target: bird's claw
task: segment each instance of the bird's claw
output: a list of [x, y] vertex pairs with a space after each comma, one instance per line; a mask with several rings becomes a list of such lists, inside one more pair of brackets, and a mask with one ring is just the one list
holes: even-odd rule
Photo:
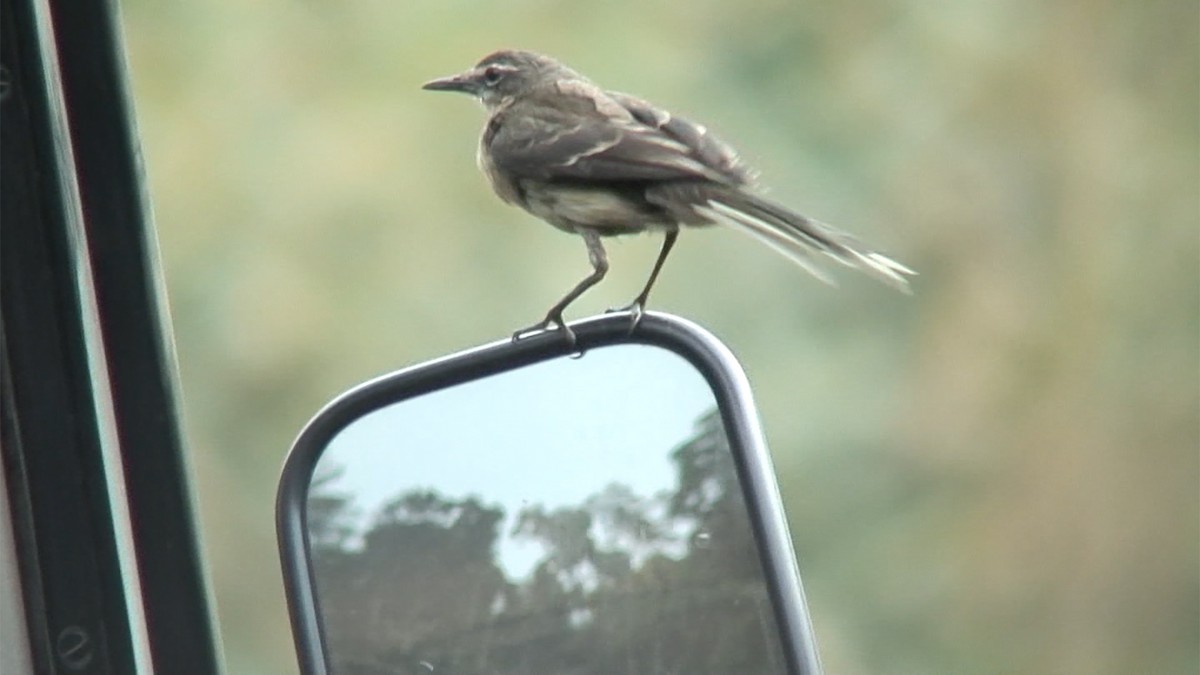
[[536, 334], [553, 331], [560, 334], [574, 351], [576, 344], [576, 336], [574, 332], [561, 317], [548, 317], [539, 322], [516, 331], [512, 334], [512, 341], [516, 342]]
[[626, 306], [608, 309], [605, 313], [623, 313], [628, 312], [632, 318], [629, 330], [630, 336], [634, 333], [641, 320], [644, 315], [644, 308], [642, 302], [636, 300]]

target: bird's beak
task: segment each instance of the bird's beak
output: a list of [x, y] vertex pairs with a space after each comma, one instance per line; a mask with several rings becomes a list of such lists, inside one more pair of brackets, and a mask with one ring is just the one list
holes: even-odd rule
[[454, 91], [468, 93], [474, 93], [476, 83], [473, 70], [463, 73], [430, 81], [424, 84], [422, 88], [426, 90], [443, 91]]

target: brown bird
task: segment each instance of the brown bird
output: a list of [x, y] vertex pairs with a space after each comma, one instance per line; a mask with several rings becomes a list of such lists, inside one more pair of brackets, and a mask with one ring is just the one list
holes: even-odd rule
[[685, 120], [634, 96], [601, 89], [585, 77], [548, 56], [527, 51], [505, 50], [492, 53], [464, 73], [427, 82], [424, 89], [462, 92], [478, 97], [488, 112], [476, 159], [498, 196], [563, 230], [584, 237], [593, 271], [550, 309], [543, 320], [514, 334], [514, 338], [556, 324], [572, 342], [574, 337], [561, 316], [566, 307], [607, 274], [608, 264], [601, 237], [655, 230], [665, 233], [662, 247], [644, 288], [628, 307], [637, 323], [652, 288], [682, 226], [701, 226], [722, 222], [740, 228], [791, 258], [819, 279], [833, 283], [816, 262], [818, 253], [860, 270], [904, 292], [910, 292], [906, 276], [916, 272], [878, 252], [852, 236], [752, 193], [753, 175], [731, 147], [711, 135], [704, 126]]

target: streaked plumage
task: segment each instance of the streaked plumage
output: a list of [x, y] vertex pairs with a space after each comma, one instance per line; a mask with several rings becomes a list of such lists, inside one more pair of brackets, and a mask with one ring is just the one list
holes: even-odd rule
[[646, 286], [630, 307], [640, 312], [681, 225], [697, 226], [723, 222], [741, 229], [788, 256], [823, 281], [831, 281], [816, 262], [820, 253], [908, 293], [907, 276], [915, 273], [845, 233], [801, 215], [753, 193], [753, 176], [732, 148], [709, 133], [705, 127], [676, 116], [634, 96], [605, 91], [581, 75], [553, 59], [533, 52], [505, 50], [493, 53], [465, 73], [425, 84], [425, 88], [462, 91], [477, 96], [489, 111], [478, 154], [480, 167], [501, 199], [521, 207], [558, 228], [585, 237], [594, 272], [573, 289], [533, 329], [556, 324], [565, 329], [562, 309], [605, 275], [608, 266], [599, 237], [655, 230], [665, 232], [664, 244]]

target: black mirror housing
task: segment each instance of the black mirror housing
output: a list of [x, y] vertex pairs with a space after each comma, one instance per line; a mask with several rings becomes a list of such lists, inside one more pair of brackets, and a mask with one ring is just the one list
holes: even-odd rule
[[[627, 628], [637, 634], [620, 648], [634, 657], [664, 649], [680, 668], [733, 667], [719, 636], [745, 614], [745, 626], [758, 625], [763, 648], [752, 647], [741, 634], [730, 639], [771, 672], [820, 673], [812, 629], [774, 474], [745, 376], [729, 349], [697, 325], [670, 315], [648, 312], [631, 332], [628, 314], [607, 314], [571, 324], [578, 340], [573, 347], [554, 332], [494, 343], [385, 375], [349, 390], [324, 407], [300, 433], [284, 465], [275, 510], [287, 598], [301, 669], [306, 675], [349, 671], [356, 658], [396, 668], [468, 663], [502, 672], [506, 664], [555, 653], [548, 643], [586, 643], [590, 647], [561, 647], [559, 658], [605, 665], [596, 636]], [[455, 556], [433, 543], [466, 508], [488, 527], [475, 546], [487, 554], [467, 565], [475, 576], [453, 577]], [[454, 604], [435, 587], [479, 587], [482, 568], [491, 581], [469, 618], [425, 618]], [[694, 431], [651, 446], [654, 450], [626, 449], [671, 416], [654, 410], [661, 403], [681, 420], [696, 420]], [[357, 614], [365, 601], [408, 610], [390, 623], [395, 632], [371, 642], [363, 635], [374, 629]], [[580, 523], [572, 536], [586, 538], [589, 561], [564, 554], [563, 523]], [[677, 609], [654, 620], [636, 597], [652, 597]], [[372, 524], [347, 525], [352, 500], [376, 514]], [[599, 482], [563, 501], [564, 482], [589, 479]], [[588, 431], [540, 430], [558, 415], [575, 430], [585, 416]], [[634, 489], [626, 486], [670, 473], [675, 482]], [[474, 432], [466, 441], [430, 440], [430, 427], [444, 436]], [[700, 389], [707, 398], [681, 409], [686, 392]], [[629, 513], [637, 513], [643, 538], [629, 535]], [[342, 509], [339, 528], [330, 528], [330, 503]], [[596, 572], [599, 561], [615, 561], [617, 572]], [[630, 617], [642, 617], [655, 628], [632, 628]], [[446, 420], [414, 405], [419, 401], [447, 414]], [[355, 594], [368, 577], [377, 585], [361, 597]], [[542, 557], [524, 553], [532, 541], [541, 545]], [[647, 579], [675, 579], [647, 591]], [[756, 603], [766, 607], [756, 619], [745, 612]], [[733, 524], [720, 534], [712, 535], [714, 522]], [[471, 395], [470, 403], [448, 403], [459, 395]], [[544, 598], [548, 582], [558, 600]], [[643, 634], [661, 632], [651, 646]], [[520, 499], [508, 495], [520, 481]], [[373, 487], [381, 477], [389, 492]], [[480, 463], [492, 468], [479, 478]], [[494, 643], [484, 650], [481, 634]]]

